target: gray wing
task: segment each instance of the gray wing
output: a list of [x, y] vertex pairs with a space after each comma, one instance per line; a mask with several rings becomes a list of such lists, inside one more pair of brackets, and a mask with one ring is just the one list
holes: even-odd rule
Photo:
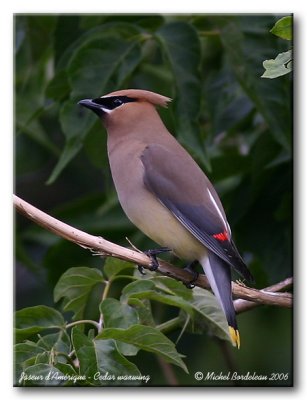
[[213, 187], [205, 175], [194, 161], [188, 154], [180, 152], [177, 154], [168, 150], [164, 146], [154, 144], [146, 147], [141, 156], [141, 160], [144, 166], [144, 183], [147, 189], [156, 196], [163, 205], [170, 210], [180, 223], [206, 247], [230, 265], [249, 281], [253, 281], [253, 277], [247, 268], [238, 251], [231, 237], [231, 233], [225, 215], [223, 208], [217, 195]]

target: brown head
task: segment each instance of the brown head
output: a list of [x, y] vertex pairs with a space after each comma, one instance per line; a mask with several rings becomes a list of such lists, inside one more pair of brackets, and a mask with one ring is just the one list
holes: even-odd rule
[[154, 120], [160, 119], [155, 109], [155, 106], [167, 107], [168, 102], [172, 99], [150, 91], [135, 89], [126, 89], [112, 92], [99, 98], [81, 100], [79, 104], [94, 111], [102, 120], [108, 131], [109, 134], [118, 129], [124, 129], [126, 132], [127, 128], [146, 122], [148, 126]]

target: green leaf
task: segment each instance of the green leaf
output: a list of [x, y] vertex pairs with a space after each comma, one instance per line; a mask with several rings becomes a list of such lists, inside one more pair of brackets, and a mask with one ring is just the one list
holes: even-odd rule
[[79, 371], [80, 375], [83, 375], [87, 377], [87, 382], [92, 384], [94, 377], [98, 370], [96, 357], [95, 350], [93, 345], [93, 341], [90, 339], [76, 327], [72, 329], [72, 333], [71, 335], [73, 346], [75, 350], [77, 358], [79, 362]]
[[[136, 365], [127, 360], [124, 356], [121, 355], [114, 340], [99, 340], [95, 339], [93, 342], [95, 350], [98, 370], [101, 376], [111, 375], [115, 378], [111, 385], [127, 385], [127, 383], [132, 386], [139, 385], [140, 380], [125, 380], [125, 378], [133, 377], [137, 377], [141, 375]], [[123, 377], [122, 379], [119, 377]]]
[[[43, 150], [47, 151], [51, 154], [59, 155], [59, 149], [55, 145], [51, 139], [50, 134], [46, 132], [45, 127], [40, 123], [39, 117], [45, 113], [47, 107], [44, 105], [37, 105], [36, 109], [32, 105], [32, 100], [28, 101], [28, 102], [21, 98], [17, 97], [15, 103], [16, 111], [16, 121], [19, 135], [17, 136], [18, 140], [20, 140], [20, 133], [27, 135], [27, 137], [31, 139], [31, 145], [36, 144], [40, 145]], [[34, 154], [37, 159], [40, 156]], [[42, 163], [47, 161], [43, 158]]]
[[265, 69], [265, 71], [261, 77], [264, 78], [268, 78], [272, 79], [277, 77], [282, 76], [292, 71], [292, 50], [282, 53], [278, 54], [276, 58], [274, 59], [266, 60], [263, 62], [263, 66]]
[[[244, 118], [246, 118], [253, 108], [253, 103], [244, 92], [241, 86], [236, 79], [229, 63], [230, 62], [225, 61], [221, 68], [215, 70], [208, 74], [204, 87], [203, 97], [204, 101], [204, 109], [208, 111], [208, 119], [212, 121], [211, 126], [212, 136], [214, 137], [222, 132], [228, 131], [235, 128]], [[212, 170], [215, 174], [215, 169], [213, 165]], [[211, 158], [211, 162], [213, 162], [214, 154]]]
[[36, 356], [35, 360], [34, 365], [37, 364], [50, 364], [50, 357], [51, 359], [49, 352], [45, 351]]
[[198, 157], [206, 163], [206, 157], [199, 131], [199, 118], [201, 102], [201, 84], [199, 71], [201, 59], [201, 50], [199, 38], [197, 32], [191, 24], [184, 22], [174, 22], [163, 25], [156, 33], [156, 37], [161, 45], [168, 63], [169, 63], [174, 77], [176, 89], [176, 98], [175, 102], [177, 126], [177, 138]]
[[39, 346], [35, 343], [30, 341], [26, 341], [25, 343], [19, 343], [14, 346], [14, 353], [15, 375], [14, 384], [17, 385], [21, 377], [21, 373], [26, 369], [32, 359], [34, 364], [36, 356], [45, 350]]
[[[106, 386], [124, 384], [126, 384], [118, 379], [119, 376], [138, 376], [140, 373], [136, 366], [120, 354], [117, 348], [114, 340], [101, 340], [97, 338], [92, 340], [78, 330], [74, 328], [72, 332], [72, 340], [80, 366], [80, 374], [87, 377], [87, 383], [94, 386]], [[138, 384], [136, 380], [134, 384]]]
[[82, 376], [77, 374], [77, 373], [71, 365], [57, 362], [55, 365], [48, 364], [48, 360], [45, 362], [39, 362], [34, 365], [27, 367], [19, 377], [15, 384], [17, 386], [74, 386], [80, 382], [82, 383], [86, 379]]
[[107, 149], [107, 133], [102, 131], [102, 126], [101, 121], [97, 118], [91, 130], [87, 134], [83, 143], [84, 149], [87, 156], [93, 165], [95, 167], [104, 171], [108, 170], [109, 166]]
[[[184, 286], [179, 281], [174, 284], [170, 283], [171, 278], [165, 277], [161, 277], [148, 280], [136, 281], [129, 284], [123, 289], [121, 300], [128, 298], [129, 303], [134, 299], [156, 301], [170, 306], [177, 307], [182, 310], [191, 317], [191, 321], [195, 325], [192, 330], [204, 332], [214, 335], [225, 340], [229, 340], [228, 327], [224, 314], [216, 300], [215, 296], [207, 290], [196, 288], [191, 291], [186, 288], [182, 291], [178, 285]], [[170, 294], [160, 291], [165, 288]], [[184, 316], [182, 322], [183, 324], [187, 316]], [[189, 290], [189, 295], [185, 292]], [[175, 294], [172, 294], [172, 289]]]
[[58, 351], [65, 354], [70, 354], [70, 339], [68, 335], [65, 331], [59, 331], [58, 333], [45, 335], [38, 340], [37, 344], [40, 348], [45, 349], [50, 356], [52, 352], [52, 357], [56, 358], [57, 362], [66, 362], [66, 357], [62, 355], [57, 355]]
[[103, 315], [104, 325], [105, 328], [114, 327], [126, 328], [130, 326], [138, 323], [138, 318], [136, 313], [134, 309], [128, 305], [121, 303], [116, 299], [111, 298], [107, 298], [101, 302], [100, 306], [100, 310]]
[[53, 78], [48, 84], [45, 90], [45, 92], [46, 96], [56, 101], [60, 101], [68, 95], [70, 91], [70, 87], [68, 81], [67, 75], [67, 71], [65, 70], [59, 70]]
[[[207, 290], [197, 287], [193, 288], [193, 299], [191, 305], [196, 313], [194, 317], [192, 331], [195, 332], [201, 333], [205, 332], [211, 334], [220, 338], [221, 339], [230, 341], [228, 325], [225, 316], [220, 307], [215, 297], [212, 293]], [[186, 319], [184, 316], [184, 321]]]
[[287, 16], [278, 20], [270, 31], [270, 32], [279, 37], [283, 39], [290, 40], [292, 40], [293, 20], [292, 16]]
[[138, 312], [141, 324], [151, 326], [155, 326], [155, 325], [151, 310], [151, 305], [150, 300], [152, 300], [183, 309], [188, 313], [193, 313], [193, 310], [188, 300], [192, 299], [192, 294], [184, 292], [186, 291], [191, 292], [180, 283], [171, 278], [165, 277], [155, 277], [151, 279], [138, 280], [125, 286], [122, 291], [121, 301], [127, 301], [129, 305], [134, 306]]
[[[229, 60], [235, 74], [236, 78], [246, 93], [254, 103], [256, 107], [268, 125], [271, 133], [276, 141], [289, 152], [291, 151], [292, 131], [290, 112], [291, 106], [291, 85], [286, 86], [277, 80], [268, 81], [260, 80], [261, 68], [259, 61], [264, 59], [266, 52], [272, 52], [272, 48], [267, 45], [265, 46], [261, 41], [257, 42], [254, 40], [255, 33], [251, 39], [240, 29], [240, 20], [236, 17], [231, 17], [233, 18], [217, 20], [217, 25], [220, 31], [220, 36]], [[249, 50], [251, 45], [254, 51]]]
[[161, 292], [157, 292], [153, 290], [150, 290], [141, 292], [131, 295], [135, 298], [142, 299], [148, 299], [162, 303], [182, 309], [187, 313], [191, 315], [193, 314], [193, 309], [190, 303], [187, 301], [178, 296], [171, 295], [165, 294]]
[[[127, 304], [122, 303], [116, 299], [111, 298], [107, 298], [101, 302], [100, 306], [100, 310], [103, 316], [104, 328], [127, 328], [131, 326], [139, 323], [138, 315], [135, 309], [131, 307]], [[132, 345], [119, 342], [118, 345], [118, 349], [122, 354], [131, 356], [137, 354], [138, 348]]]
[[88, 46], [91, 42], [96, 41], [108, 39], [120, 39], [129, 41], [138, 40], [140, 33], [140, 29], [133, 24], [117, 22], [103, 23], [102, 25], [98, 25], [94, 22], [92, 29], [86, 29], [85, 33], [78, 36], [77, 39], [68, 46], [65, 47], [65, 51], [61, 55], [56, 67], [59, 69], [67, 68], [67, 67], [72, 59], [81, 48]]
[[49, 329], [62, 329], [66, 326], [62, 315], [56, 310], [50, 307], [41, 305], [39, 306], [30, 307], [19, 310], [15, 313], [16, 339], [18, 341], [24, 340], [26, 338], [46, 330]]
[[146, 292], [155, 288], [155, 285], [153, 281], [149, 279], [145, 279], [143, 280], [137, 280], [133, 282], [130, 283], [124, 287], [122, 291], [122, 295], [121, 299], [124, 300], [136, 294]]
[[104, 274], [106, 275], [109, 280], [111, 280], [122, 271], [126, 269], [133, 269], [135, 268], [133, 264], [111, 257], [108, 257], [105, 262], [103, 269]]
[[25, 370], [21, 380], [20, 385], [27, 386], [67, 386], [71, 382], [67, 378], [67, 376], [65, 380], [65, 374], [57, 368], [53, 366], [48, 364], [41, 363], [29, 367]]
[[54, 350], [59, 352], [68, 353], [69, 353], [70, 349], [70, 342], [68, 334], [64, 331], [60, 331], [60, 332], [52, 334], [48, 334], [43, 336], [38, 340], [37, 345], [44, 349], [49, 351]]
[[39, 61], [44, 58], [44, 57], [52, 45], [53, 43], [53, 35], [58, 16], [54, 15], [32, 15], [27, 17], [27, 38], [31, 45], [31, 54], [33, 61]]
[[137, 298], [132, 297], [128, 299], [128, 304], [130, 305], [137, 311], [139, 319], [141, 325], [146, 325], [154, 327], [155, 325], [155, 321], [154, 321], [151, 309], [151, 305], [150, 301], [145, 299], [141, 300]]
[[54, 289], [54, 301], [56, 302], [63, 298], [63, 307], [64, 311], [73, 311], [74, 313], [73, 320], [83, 319], [84, 312], [90, 293], [96, 285], [104, 282], [102, 273], [97, 269], [85, 267], [74, 267], [67, 270], [60, 278]]
[[164, 276], [159, 276], [157, 275], [152, 278], [152, 280], [157, 288], [166, 292], [170, 294], [179, 296], [185, 300], [192, 300], [192, 297], [193, 291], [189, 289], [184, 285], [180, 282], [172, 278]]
[[46, 184], [50, 184], [54, 182], [62, 171], [71, 160], [76, 156], [83, 146], [83, 142], [88, 132], [90, 131], [96, 120], [94, 115], [80, 108], [76, 101], [67, 100], [63, 105], [60, 112], [60, 120], [62, 129], [66, 139], [65, 147]]
[[182, 360], [182, 356], [177, 351], [173, 342], [172, 342], [158, 330], [149, 326], [139, 325], [135, 325], [127, 329], [111, 328], [104, 329], [95, 339], [112, 339], [122, 341], [126, 343], [132, 344], [146, 351], [154, 353], [165, 359], [166, 361], [178, 366], [188, 373], [187, 367]]
[[58, 177], [62, 171], [68, 164], [78, 153], [81, 149], [82, 148], [82, 144], [79, 139], [80, 138], [74, 138], [66, 142], [66, 143], [63, 151], [58, 161], [51, 174], [46, 183], [50, 185], [55, 182], [55, 181]]
[[[133, 60], [138, 61], [140, 53], [134, 49], [138, 46], [138, 43], [124, 39], [120, 39], [115, 37], [104, 37], [93, 40], [81, 46], [74, 54], [68, 66], [69, 81], [73, 91], [71, 96], [78, 99], [78, 96], [90, 96], [91, 98], [101, 96], [108, 87], [111, 89], [110, 85], [111, 77], [128, 58], [127, 71], [123, 65], [120, 75], [120, 81], [135, 67], [131, 67], [131, 58], [130, 52], [133, 52]], [[135, 65], [133, 61], [132, 65]]]
[[135, 45], [131, 47], [124, 58], [119, 66], [117, 74], [117, 81], [116, 86], [118, 87], [122, 87], [127, 79], [128, 79], [135, 69], [139, 64], [141, 62], [142, 56], [141, 49], [138, 43], [135, 43]]
[[184, 287], [181, 282], [176, 282], [174, 279], [166, 277], [155, 277], [152, 279], [135, 281], [129, 284], [123, 289], [121, 299], [123, 302], [127, 297], [129, 300], [132, 298], [155, 300], [175, 307], [183, 308], [186, 312], [190, 313], [192, 312], [192, 308], [189, 302], [192, 298], [192, 291]]
[[81, 381], [81, 382], [85, 380], [83, 377], [78, 375], [76, 370], [69, 364], [58, 362], [54, 365], [54, 366], [63, 373], [63, 374], [68, 375], [72, 378], [75, 378], [75, 380], [73, 379], [69, 380], [71, 381], [71, 386], [75, 383]]

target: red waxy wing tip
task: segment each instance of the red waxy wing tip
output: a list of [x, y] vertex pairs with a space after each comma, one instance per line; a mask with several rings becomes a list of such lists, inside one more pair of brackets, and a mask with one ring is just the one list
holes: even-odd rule
[[223, 232], [216, 234], [211, 235], [216, 239], [220, 241], [224, 241], [229, 240], [228, 234], [225, 229]]

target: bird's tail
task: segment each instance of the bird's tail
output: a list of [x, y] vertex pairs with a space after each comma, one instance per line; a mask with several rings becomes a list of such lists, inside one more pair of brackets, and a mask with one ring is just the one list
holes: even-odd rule
[[230, 266], [223, 260], [210, 250], [208, 250], [208, 256], [201, 260], [200, 262], [211, 286], [212, 290], [219, 302], [226, 317], [229, 327], [229, 334], [234, 345], [240, 348], [240, 337], [237, 324], [235, 311], [232, 298], [231, 277], [231, 273]]

